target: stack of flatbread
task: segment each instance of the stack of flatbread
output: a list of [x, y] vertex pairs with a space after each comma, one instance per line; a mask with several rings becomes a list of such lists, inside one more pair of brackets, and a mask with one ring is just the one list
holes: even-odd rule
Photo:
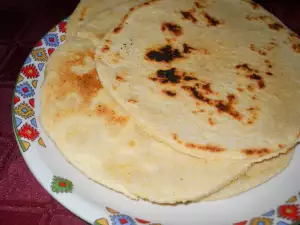
[[66, 159], [88, 177], [112, 190], [122, 193], [133, 199], [144, 199], [156, 203], [168, 204], [225, 199], [246, 191], [269, 180], [287, 167], [300, 136], [300, 105], [296, 104], [300, 96], [300, 38], [275, 17], [260, 6], [248, 0], [128, 0], [85, 0], [80, 3], [69, 19], [66, 42], [52, 54], [47, 64], [45, 78], [42, 88], [40, 121], [45, 131], [56, 144]]

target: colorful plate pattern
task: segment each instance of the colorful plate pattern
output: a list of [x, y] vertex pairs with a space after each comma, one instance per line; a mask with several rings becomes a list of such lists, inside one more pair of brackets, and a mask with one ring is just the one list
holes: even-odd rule
[[[59, 171], [60, 176], [54, 173], [58, 171], [52, 171], [48, 167], [44, 169], [43, 175], [38, 175], [38, 171], [47, 166], [41, 162], [40, 168], [35, 168], [33, 161], [38, 158], [38, 152], [46, 151], [47, 147], [41, 133], [41, 129], [38, 125], [37, 118], [37, 114], [38, 108], [35, 103], [38, 99], [39, 88], [43, 80], [45, 65], [49, 57], [66, 39], [66, 30], [67, 20], [63, 20], [39, 41], [26, 60], [22, 68], [18, 77], [13, 100], [13, 106], [12, 113], [15, 134], [21, 151], [29, 167], [47, 191], [60, 202], [76, 214], [94, 225], [137, 225], [141, 224], [154, 225], [158, 225], [161, 223], [154, 223], [141, 219], [128, 216], [110, 208], [103, 206], [99, 213], [98, 217], [89, 214], [87, 210], [80, 212], [71, 205], [75, 203], [80, 204], [85, 202], [84, 197], [80, 198], [77, 194], [73, 194], [74, 184], [64, 171]], [[300, 219], [300, 193], [296, 194], [291, 193], [291, 197], [287, 201], [267, 212], [250, 219], [235, 223], [233, 225], [286, 225], [297, 224]], [[225, 222], [219, 225], [228, 224]], [[247, 207], [246, 205], [240, 207]]]

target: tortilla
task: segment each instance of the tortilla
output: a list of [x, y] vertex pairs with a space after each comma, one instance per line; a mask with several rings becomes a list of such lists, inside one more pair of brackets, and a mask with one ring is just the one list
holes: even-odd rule
[[82, 0], [77, 6], [76, 8], [69, 18], [66, 32], [68, 37], [69, 36], [76, 36], [78, 31], [84, 26], [94, 19], [99, 15], [105, 11], [120, 4], [127, 2], [129, 0]]
[[83, 23], [88, 21], [94, 18], [100, 12], [104, 9], [106, 8], [108, 3], [114, 3], [114, 1], [100, 0], [82, 0], [84, 1], [80, 1], [73, 13], [70, 16], [68, 20], [67, 28], [66, 32], [67, 36], [76, 36], [77, 31]]
[[39, 121], [47, 134], [55, 143], [66, 159], [91, 179], [107, 187], [124, 194], [133, 199], [141, 198], [160, 203], [171, 203], [191, 201], [201, 198], [220, 189], [244, 173], [251, 164], [242, 162], [226, 162], [221, 160], [209, 161], [179, 153], [148, 135], [138, 127], [122, 107], [109, 96], [103, 88], [98, 78], [94, 63], [94, 45], [90, 41], [82, 39], [70, 39], [51, 55], [46, 68], [46, 76], [41, 88], [41, 104]]
[[293, 155], [293, 150], [289, 150], [288, 152], [280, 155], [273, 158], [262, 161], [263, 162], [254, 163], [246, 173], [238, 178], [239, 179], [234, 180], [229, 184], [220, 190], [202, 199], [202, 201], [213, 201], [226, 199], [240, 194], [245, 192], [266, 182], [280, 173], [288, 166]]
[[[140, 0], [86, 0], [80, 2], [68, 21], [67, 30], [67, 36], [75, 36], [84, 38], [88, 38], [95, 42], [102, 38], [107, 31], [118, 24], [124, 15], [128, 12], [130, 8], [136, 5], [146, 1]], [[103, 23], [104, 20], [107, 23]], [[110, 18], [109, 20], [106, 18]]]
[[299, 142], [300, 107], [297, 103], [300, 96], [299, 72], [300, 68], [300, 41], [297, 35], [291, 31], [274, 16], [255, 3], [243, 0], [203, 1], [192, 1], [152, 0], [131, 9], [121, 22], [107, 33], [96, 49], [96, 66], [101, 82], [110, 94], [147, 133], [183, 153], [207, 159], [239, 160], [253, 162], [264, 160], [285, 152]]

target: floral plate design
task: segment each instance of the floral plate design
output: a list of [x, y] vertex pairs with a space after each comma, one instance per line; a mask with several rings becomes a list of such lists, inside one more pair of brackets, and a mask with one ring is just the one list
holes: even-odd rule
[[[65, 160], [61, 155], [54, 144], [45, 134], [38, 122], [39, 108], [39, 98], [40, 86], [43, 81], [46, 63], [49, 57], [66, 39], [66, 27], [68, 19], [62, 21], [52, 29], [38, 42], [25, 62], [18, 77], [14, 95], [12, 113], [15, 135], [22, 154], [31, 171], [46, 190], [64, 206], [89, 223], [96, 225], [139, 225], [143, 224], [152, 225], [191, 225], [195, 224], [226, 225], [290, 225], [299, 224], [300, 218], [300, 180], [299, 176], [300, 164], [300, 150], [296, 150], [292, 161], [287, 169], [281, 174], [262, 185], [236, 197], [226, 200], [204, 203], [196, 203], [188, 205], [168, 206], [155, 205], [148, 202], [130, 200], [122, 195], [109, 190], [87, 178]], [[140, 219], [140, 216], [147, 219]]]

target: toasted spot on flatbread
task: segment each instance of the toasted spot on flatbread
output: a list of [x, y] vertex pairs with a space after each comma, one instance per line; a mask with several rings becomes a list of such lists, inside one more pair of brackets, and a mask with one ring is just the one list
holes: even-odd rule
[[217, 146], [211, 145], [207, 144], [209, 145], [199, 145], [191, 143], [185, 143], [185, 145], [187, 148], [200, 150], [214, 152], [222, 152], [226, 150], [222, 148]]
[[283, 25], [280, 24], [275, 22], [275, 23], [268, 24], [269, 28], [274, 30], [278, 31], [282, 29], [283, 29]]
[[185, 11], [180, 11], [181, 15], [182, 15], [182, 19], [191, 21], [193, 23], [197, 23], [198, 20], [197, 19], [194, 14], [195, 12], [195, 10], [191, 9], [193, 10]]
[[272, 150], [265, 148], [261, 148], [263, 149], [247, 149], [240, 151], [244, 154], [248, 156], [264, 156], [273, 152]]
[[123, 125], [127, 123], [129, 119], [129, 116], [121, 116], [117, 115], [117, 113], [113, 110], [108, 107], [109, 106], [98, 104], [95, 110], [97, 114], [97, 115], [106, 117], [108, 122], [111, 123], [117, 123]]
[[182, 35], [183, 31], [182, 32], [182, 27], [180, 25], [170, 22], [165, 22], [164, 24], [163, 22], [161, 29], [163, 32], [168, 31], [175, 35], [175, 36], [179, 36]]
[[159, 62], [170, 62], [174, 60], [179, 58], [183, 58], [183, 56], [178, 49], [174, 48], [170, 45], [166, 45], [156, 49], [149, 49], [146, 53], [146, 57], [144, 57], [148, 60]]
[[85, 19], [85, 16], [87, 12], [88, 8], [87, 7], [83, 7], [80, 13], [80, 15], [79, 20], [82, 21]]
[[168, 96], [171, 97], [175, 97], [177, 93], [175, 91], [167, 90], [163, 90], [162, 92]]
[[293, 44], [292, 47], [295, 53], [300, 53], [300, 44]]
[[182, 86], [182, 89], [188, 92], [190, 96], [213, 107], [217, 109], [217, 111], [221, 113], [225, 113], [237, 120], [241, 120], [243, 117], [241, 113], [236, 110], [234, 106], [234, 102], [236, 101], [236, 97], [234, 95], [230, 94], [228, 94], [227, 99], [227, 101], [223, 100], [219, 100], [213, 99], [210, 98], [205, 96], [205, 94], [201, 93], [196, 87], [190, 86]]
[[[98, 78], [97, 72], [95, 68], [93, 67], [86, 66], [86, 59], [93, 60], [94, 54], [91, 52], [87, 52], [85, 53], [78, 53], [69, 58], [65, 63], [65, 65], [61, 65], [61, 70], [62, 72], [60, 77], [60, 84], [58, 84], [64, 88], [59, 89], [60, 94], [58, 94], [59, 98], [64, 98], [70, 93], [75, 92], [85, 100], [82, 100], [86, 103], [93, 97], [97, 94], [97, 93], [102, 87], [102, 85]], [[80, 70], [82, 66], [83, 70]], [[74, 68], [76, 69], [74, 72]]]
[[129, 104], [130, 103], [134, 103], [132, 104], [137, 103], [137, 100], [133, 99], [132, 99], [128, 99]]
[[207, 26], [217, 26], [223, 24], [224, 22], [217, 19], [210, 15], [206, 12], [204, 12], [203, 15], [205, 17], [207, 24]]

